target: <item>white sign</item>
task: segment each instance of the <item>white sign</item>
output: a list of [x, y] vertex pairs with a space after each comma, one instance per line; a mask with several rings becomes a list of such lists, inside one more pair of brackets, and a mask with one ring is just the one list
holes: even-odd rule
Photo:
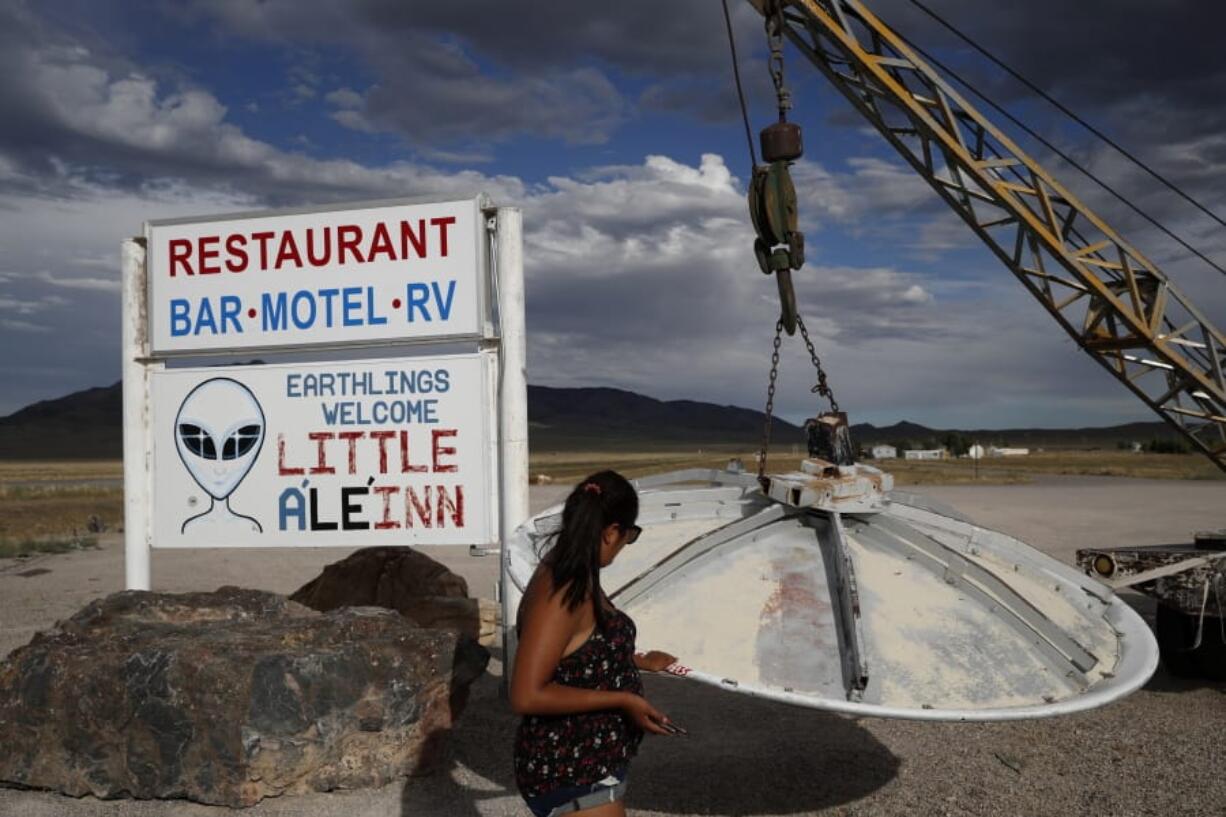
[[495, 541], [496, 480], [494, 439], [496, 396], [489, 353], [328, 363], [262, 365], [164, 370], [152, 373], [153, 521], [152, 542], [155, 547], [284, 547], [465, 544], [484, 545]]
[[146, 226], [152, 354], [311, 346], [479, 336], [488, 263], [481, 197], [461, 201], [378, 205], [339, 211], [239, 215], [206, 220], [154, 221]]

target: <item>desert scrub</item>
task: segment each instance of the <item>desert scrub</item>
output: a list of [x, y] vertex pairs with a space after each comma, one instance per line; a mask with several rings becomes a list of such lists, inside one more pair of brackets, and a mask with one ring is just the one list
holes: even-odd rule
[[14, 546], [19, 543], [61, 540], [66, 541], [116, 529], [121, 525], [123, 516], [123, 488], [104, 485], [46, 482], [0, 485], [0, 540]]
[[97, 541], [95, 537], [89, 536], [71, 536], [67, 537], [29, 538], [18, 540], [0, 537], [0, 558], [11, 558], [42, 553], [63, 553], [76, 550], [91, 549], [97, 548]]

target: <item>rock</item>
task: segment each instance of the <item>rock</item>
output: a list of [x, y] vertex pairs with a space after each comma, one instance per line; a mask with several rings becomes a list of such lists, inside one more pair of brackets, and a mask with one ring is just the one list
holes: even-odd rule
[[487, 651], [447, 630], [419, 628], [392, 611], [360, 606], [323, 615], [275, 594], [226, 586], [213, 593], [167, 594], [128, 590], [95, 602], [12, 653], [0, 665], [0, 781], [19, 786], [57, 790], [73, 796], [179, 798], [230, 806], [249, 806], [265, 797], [286, 793], [381, 786], [401, 775], [428, 774], [439, 761], [447, 733], [462, 707], [469, 685], [485, 671]]
[[345, 606], [380, 606], [395, 609], [406, 600], [433, 596], [464, 598], [469, 595], [466, 581], [437, 561], [408, 547], [372, 547], [359, 550], [342, 560], [326, 566], [322, 574], [291, 594], [290, 599], [323, 612]]
[[410, 600], [398, 608], [400, 612], [419, 626], [441, 628], [452, 630], [463, 636], [474, 639], [482, 646], [492, 646], [496, 642], [498, 624], [501, 618], [501, 609], [497, 603], [488, 599], [428, 597], [420, 600]]
[[293, 593], [289, 598], [318, 611], [328, 611], [350, 606], [377, 606], [395, 610], [420, 626], [446, 628], [489, 647], [495, 640], [500, 607], [491, 600], [468, 598], [468, 588], [464, 579], [430, 557], [406, 547], [373, 547], [359, 550], [342, 560], [325, 567], [323, 573]]

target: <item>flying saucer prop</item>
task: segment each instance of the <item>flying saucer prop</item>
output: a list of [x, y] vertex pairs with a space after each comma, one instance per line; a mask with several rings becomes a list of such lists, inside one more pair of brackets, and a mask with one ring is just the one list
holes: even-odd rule
[[[840, 466], [811, 459], [796, 473], [771, 476], [765, 492], [752, 475], [737, 471], [689, 470], [639, 479], [641, 537], [601, 573], [602, 587], [636, 622], [640, 647], [664, 650], [680, 658], [667, 672], [735, 692], [852, 715], [934, 720], [983, 721], [1037, 718], [1090, 709], [1121, 697], [1143, 685], [1157, 667], [1158, 649], [1147, 623], [1107, 587], [1010, 536], [978, 526], [956, 512], [913, 494], [893, 490], [890, 475], [864, 465]], [[512, 613], [561, 518], [559, 505], [528, 520], [507, 544], [508, 601]]]

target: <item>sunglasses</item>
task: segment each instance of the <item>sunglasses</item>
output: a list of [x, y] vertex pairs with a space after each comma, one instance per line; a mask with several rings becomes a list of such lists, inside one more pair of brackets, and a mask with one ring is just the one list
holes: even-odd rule
[[627, 545], [635, 543], [641, 534], [643, 529], [639, 526], [635, 525], [625, 526], [627, 525], [619, 525], [619, 526], [627, 536], [626, 543]]

